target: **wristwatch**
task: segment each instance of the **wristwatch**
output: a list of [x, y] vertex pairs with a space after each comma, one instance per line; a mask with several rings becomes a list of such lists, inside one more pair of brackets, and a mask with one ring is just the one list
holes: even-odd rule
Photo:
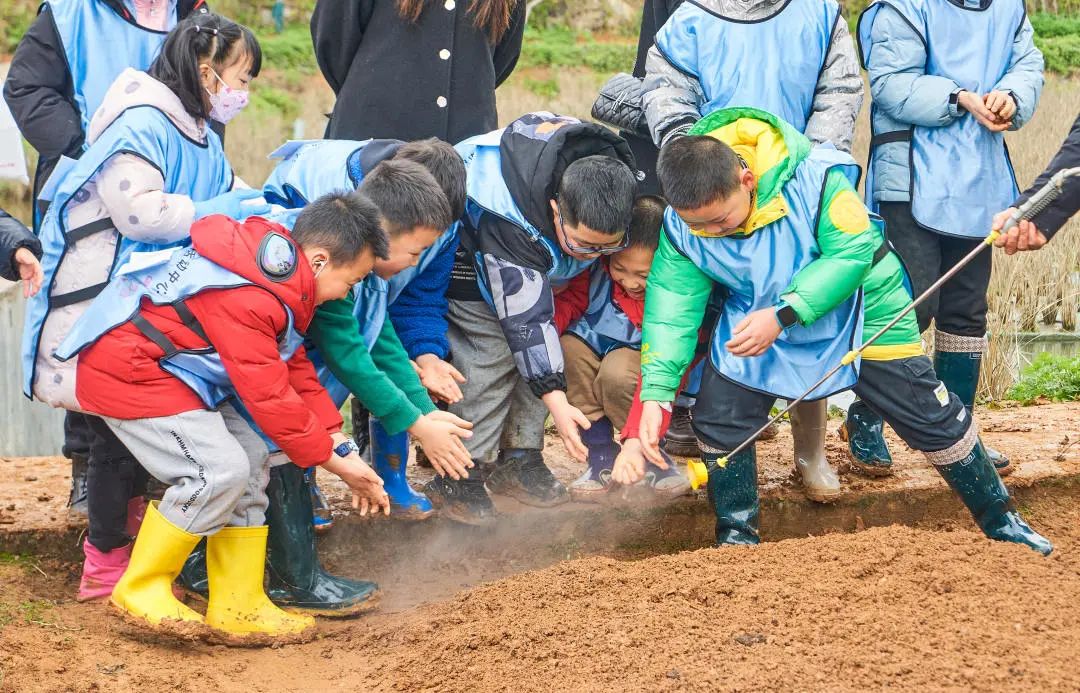
[[340, 444], [333, 449], [334, 454], [340, 457], [346, 457], [353, 453], [359, 454], [360, 450], [356, 443], [351, 439], [348, 439]]
[[789, 304], [783, 303], [775, 310], [777, 320], [782, 328], [786, 330], [798, 324], [798, 316], [795, 310]]

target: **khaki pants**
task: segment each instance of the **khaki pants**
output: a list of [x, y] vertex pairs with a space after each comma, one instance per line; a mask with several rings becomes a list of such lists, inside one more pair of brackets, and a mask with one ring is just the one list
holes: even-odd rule
[[620, 348], [610, 352], [602, 358], [580, 339], [572, 335], [564, 335], [561, 339], [565, 362], [568, 401], [575, 406], [592, 422], [606, 416], [611, 421], [616, 431], [620, 431], [626, 422], [640, 375], [640, 351], [629, 348]]

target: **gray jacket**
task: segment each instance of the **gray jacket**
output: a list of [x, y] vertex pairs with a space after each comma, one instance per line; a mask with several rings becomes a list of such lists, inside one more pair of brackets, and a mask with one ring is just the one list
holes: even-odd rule
[[[864, 88], [853, 40], [842, 16], [835, 24], [822, 71], [814, 88], [813, 106], [804, 133], [814, 142], [830, 142], [840, 150], [851, 151], [855, 122], [862, 104]], [[659, 146], [674, 137], [685, 133], [703, 114], [699, 109], [710, 100], [704, 92], [700, 77], [681, 70], [669, 62], [655, 44], [648, 53], [644, 84], [643, 105], [653, 140]], [[695, 3], [706, 11], [736, 21], [750, 21], [761, 20], [777, 13], [781, 5], [790, 0], [699, 0]], [[690, 3], [684, 3], [668, 21], [679, 22], [682, 13], [691, 9]], [[774, 81], [779, 75], [761, 75], [761, 79]], [[732, 24], [732, 31], [738, 30], [738, 24]], [[754, 66], [748, 65], [746, 70], [753, 71]]]

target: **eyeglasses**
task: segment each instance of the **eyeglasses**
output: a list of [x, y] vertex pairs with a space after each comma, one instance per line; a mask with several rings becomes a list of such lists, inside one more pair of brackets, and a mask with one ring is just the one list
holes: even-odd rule
[[561, 208], [561, 201], [556, 200], [559, 218], [559, 232], [567, 249], [574, 253], [584, 255], [599, 255], [603, 256], [615, 254], [627, 248], [629, 244], [629, 234], [624, 231], [621, 239], [614, 245], [592, 246], [578, 246], [571, 241], [565, 230], [565, 225]]

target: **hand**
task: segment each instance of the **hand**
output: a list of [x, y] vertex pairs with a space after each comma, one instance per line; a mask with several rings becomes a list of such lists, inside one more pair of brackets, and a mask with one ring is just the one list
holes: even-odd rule
[[623, 441], [621, 450], [615, 460], [611, 477], [613, 481], [625, 486], [633, 485], [642, 479], [645, 473], [646, 462], [642, 449], [641, 441], [635, 437]]
[[960, 107], [968, 112], [984, 127], [992, 132], [1001, 132], [1008, 129], [1011, 125], [1011, 121], [999, 122], [998, 117], [987, 108], [982, 98], [975, 94], [966, 90], [959, 93], [957, 102]]
[[239, 188], [202, 202], [194, 202], [195, 220], [214, 214], [223, 214], [241, 222], [249, 216], [269, 214], [270, 206], [264, 199], [260, 190], [248, 188]]
[[37, 294], [43, 282], [43, 269], [37, 257], [28, 248], [22, 247], [14, 252], [14, 261], [18, 268], [19, 277], [23, 282], [23, 292], [24, 298], [29, 298]]
[[753, 357], [762, 354], [772, 345], [783, 330], [777, 318], [774, 308], [770, 307], [752, 312], [736, 325], [734, 329], [732, 338], [724, 345], [731, 354], [742, 357]]
[[548, 393], [543, 396], [544, 402], [552, 416], [557, 429], [564, 445], [573, 458], [582, 463], [587, 463], [588, 450], [581, 439], [579, 429], [589, 429], [591, 424], [582, 412], [568, 402], [565, 392], [557, 390]]
[[983, 100], [986, 107], [995, 116], [998, 123], [1011, 122], [1017, 110], [1017, 107], [1011, 95], [1006, 92], [994, 90], [985, 95]]
[[647, 460], [666, 470], [667, 465], [659, 450], [660, 436], [660, 430], [663, 420], [663, 410], [660, 402], [652, 401], [643, 401], [642, 413], [639, 425], [639, 438], [642, 451]]
[[[1006, 255], [1012, 255], [1018, 252], [1033, 251], [1041, 249], [1048, 241], [1045, 235], [1029, 220], [1022, 220], [1002, 234], [994, 242], [995, 247], [1004, 247]], [[1010, 208], [995, 215], [992, 226], [993, 231], [1000, 231], [1008, 221], [1017, 208]]]
[[383, 481], [372, 469], [355, 454], [343, 458], [334, 453], [329, 460], [322, 465], [324, 469], [340, 477], [349, 487], [353, 494], [352, 507], [359, 510], [362, 516], [366, 516], [370, 510], [372, 514], [377, 514], [380, 508], [385, 516], [390, 514], [390, 500], [383, 488]]
[[415, 360], [417, 373], [422, 383], [432, 396], [450, 404], [458, 403], [463, 399], [463, 395], [458, 385], [467, 381], [464, 377], [454, 366], [433, 354], [422, 354]]
[[472, 424], [447, 412], [436, 411], [420, 417], [407, 431], [415, 437], [422, 448], [436, 473], [456, 480], [469, 477], [468, 469], [474, 466], [471, 456], [460, 439], [472, 437]]

